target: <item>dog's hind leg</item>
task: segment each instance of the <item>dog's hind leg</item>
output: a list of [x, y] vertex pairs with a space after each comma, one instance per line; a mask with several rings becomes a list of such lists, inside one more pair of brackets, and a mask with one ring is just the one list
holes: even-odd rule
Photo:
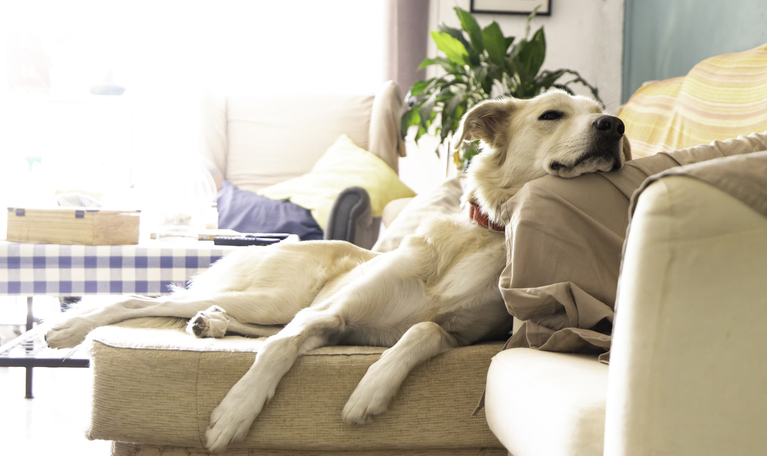
[[338, 316], [326, 310], [319, 310], [308, 308], [298, 313], [295, 319], [276, 335], [268, 338], [258, 353], [254, 363], [245, 375], [234, 385], [211, 415], [209, 427], [206, 432], [206, 446], [212, 452], [221, 452], [232, 442], [242, 440], [247, 434], [252, 423], [275, 392], [277, 385], [286, 372], [292, 367], [298, 356], [316, 348], [337, 342], [339, 335], [343, 330], [343, 320]]
[[279, 332], [283, 326], [271, 326], [243, 323], [232, 317], [221, 307], [216, 305], [198, 313], [188, 321], [187, 332], [201, 338], [210, 337], [215, 338], [219, 338], [223, 337], [227, 334], [234, 334], [258, 337], [271, 336]]
[[400, 386], [412, 369], [423, 362], [433, 357], [459, 345], [458, 341], [434, 322], [421, 322], [410, 327], [398, 342], [382, 354], [381, 358], [370, 367], [344, 407], [342, 415], [344, 421], [351, 424], [364, 424], [371, 421], [371, 417], [385, 412]]
[[237, 319], [265, 325], [283, 325], [291, 320], [298, 308], [308, 306], [308, 302], [289, 306], [269, 292], [224, 292], [202, 297], [192, 297], [187, 293], [180, 293], [161, 298], [132, 297], [95, 309], [88, 313], [68, 318], [53, 325], [46, 335], [47, 343], [53, 348], [64, 348], [73, 347], [81, 343], [89, 332], [97, 327], [117, 323], [131, 318], [150, 317], [163, 317], [194, 318], [197, 313], [215, 305], [226, 307], [228, 312]]

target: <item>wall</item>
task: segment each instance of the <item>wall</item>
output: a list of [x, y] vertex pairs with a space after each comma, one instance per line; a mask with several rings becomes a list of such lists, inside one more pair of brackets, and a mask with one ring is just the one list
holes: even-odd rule
[[[564, 68], [576, 70], [590, 83], [599, 89], [599, 93], [609, 112], [616, 112], [621, 100], [624, 0], [552, 0], [552, 16], [537, 16], [532, 23], [531, 34], [540, 26], [544, 27], [547, 44], [547, 54], [543, 68], [553, 70]], [[434, 153], [436, 142], [431, 138], [423, 138], [418, 146], [408, 137], [408, 158], [401, 160], [400, 166], [402, 179], [417, 191], [436, 185], [444, 178], [445, 172], [452, 172], [453, 166], [443, 158], [438, 160]], [[453, 9], [455, 5], [469, 12], [471, 0], [431, 0], [430, 9], [429, 30], [436, 30], [440, 23], [460, 29], [460, 24]], [[511, 35], [520, 38], [524, 36], [527, 17], [518, 15], [473, 14], [482, 28], [494, 21], [498, 22], [505, 36]], [[433, 41], [429, 40], [428, 56], [436, 56], [438, 51]]]
[[767, 3], [763, 0], [743, 0], [736, 2], [725, 0], [708, 0], [704, 2], [691, 0], [626, 0], [626, 52], [624, 66], [623, 96], [624, 102], [644, 81], [665, 79], [684, 75], [699, 61], [712, 56], [751, 49], [767, 42]]

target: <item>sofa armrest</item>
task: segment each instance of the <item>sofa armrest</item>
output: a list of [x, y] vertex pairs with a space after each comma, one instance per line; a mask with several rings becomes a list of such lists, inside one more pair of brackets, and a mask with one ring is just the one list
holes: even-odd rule
[[735, 198], [710, 185], [689, 177], [672, 176], [663, 178], [650, 185], [639, 198], [626, 241], [619, 285], [610, 364], [605, 436], [605, 455], [672, 454], [761, 454], [767, 446], [767, 363], [763, 362], [766, 348], [767, 296], [764, 285], [767, 274], [767, 219]]
[[368, 150], [376, 155], [389, 165], [397, 173], [399, 158], [406, 156], [406, 146], [401, 132], [400, 123], [404, 100], [401, 89], [395, 81], [388, 81], [381, 86], [376, 95], [371, 110], [369, 137], [369, 146]]
[[344, 240], [367, 249], [371, 248], [377, 240], [380, 228], [380, 217], [373, 217], [372, 212], [370, 198], [366, 190], [360, 187], [349, 187], [342, 191], [336, 198], [331, 209], [324, 238], [328, 240]]

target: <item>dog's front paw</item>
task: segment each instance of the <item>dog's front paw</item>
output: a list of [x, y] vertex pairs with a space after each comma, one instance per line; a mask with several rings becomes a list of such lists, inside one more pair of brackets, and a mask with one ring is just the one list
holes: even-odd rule
[[364, 377], [363, 380], [357, 387], [346, 404], [343, 410], [342, 415], [343, 420], [347, 423], [360, 425], [372, 422], [372, 418], [385, 412], [396, 391], [391, 391], [391, 389], [374, 382], [366, 381]]
[[256, 386], [252, 386], [246, 374], [229, 392], [220, 404], [212, 412], [209, 425], [206, 431], [206, 446], [210, 452], [223, 452], [230, 443], [241, 441], [246, 437], [253, 422], [261, 411], [268, 400], [273, 394], [263, 390]]
[[45, 340], [50, 347], [55, 349], [64, 348], [72, 348], [83, 342], [88, 333], [98, 325], [86, 317], [79, 316], [75, 316], [54, 324], [45, 334]]
[[235, 442], [243, 440], [247, 434], [256, 415], [249, 413], [245, 410], [239, 409], [235, 411], [228, 411], [222, 408], [223, 403], [214, 410], [211, 416], [211, 420], [208, 428], [206, 431], [206, 446], [210, 452], [216, 453], [225, 451], [228, 445]]
[[217, 306], [213, 306], [203, 311], [198, 312], [189, 322], [187, 326], [187, 332], [201, 338], [209, 337], [216, 338], [224, 337], [228, 329], [229, 319], [225, 310]]

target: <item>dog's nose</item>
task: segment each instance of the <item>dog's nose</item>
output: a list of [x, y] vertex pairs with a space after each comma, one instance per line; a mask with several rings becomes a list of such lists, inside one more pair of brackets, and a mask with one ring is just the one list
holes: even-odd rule
[[604, 115], [599, 117], [593, 122], [592, 126], [610, 139], [621, 139], [625, 132], [625, 125], [620, 119], [614, 116]]

